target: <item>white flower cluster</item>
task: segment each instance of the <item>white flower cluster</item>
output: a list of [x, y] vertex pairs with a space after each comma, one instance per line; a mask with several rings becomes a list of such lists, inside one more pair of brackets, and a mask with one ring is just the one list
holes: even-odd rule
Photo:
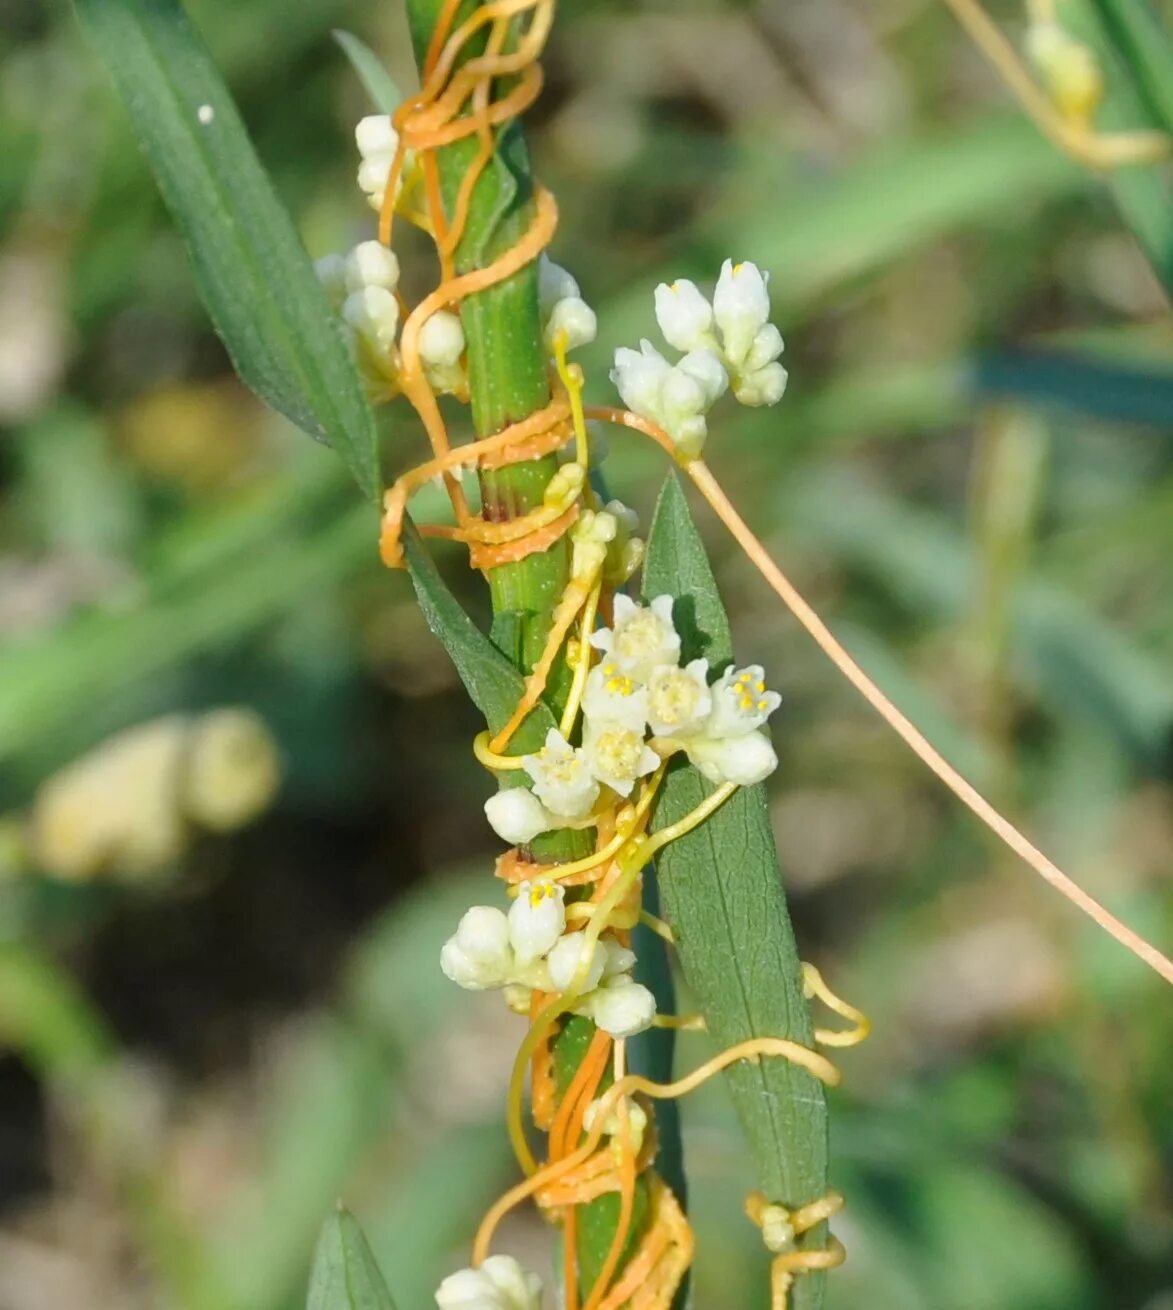
[[579, 285], [570, 273], [543, 254], [539, 266], [539, 298], [545, 345], [552, 351], [557, 333], [566, 333], [567, 351], [594, 341], [597, 333], [597, 319], [595, 313], [582, 297]]
[[768, 276], [750, 262], [736, 264], [725, 260], [711, 303], [692, 281], [684, 279], [655, 288], [655, 314], [665, 341], [684, 354], [672, 365], [649, 340], [642, 341], [640, 350], [617, 349], [611, 377], [628, 409], [659, 424], [669, 434], [683, 455], [698, 456], [707, 437], [707, 411], [730, 386], [738, 402], [752, 406], [774, 405], [784, 396], [788, 373], [778, 361], [784, 346], [780, 331], [769, 320]]
[[573, 988], [580, 994], [573, 1011], [587, 1016], [600, 1028], [617, 1038], [631, 1036], [649, 1027], [655, 1013], [655, 1000], [649, 990], [633, 980], [634, 953], [605, 937], [590, 947], [584, 931], [566, 932], [564, 889], [550, 878], [523, 882], [507, 915], [495, 907], [473, 906], [462, 918], [453, 937], [446, 942], [441, 953], [441, 966], [448, 979], [469, 990], [505, 989], [508, 1002], [520, 1012], [527, 1012], [532, 989], [561, 994]]
[[583, 699], [583, 742], [576, 748], [556, 729], [551, 729], [541, 750], [522, 759], [534, 789], [515, 787], [500, 791], [484, 805], [490, 824], [504, 841], [523, 846], [545, 831], [590, 815], [604, 785], [621, 797], [628, 797], [639, 779], [653, 773], [663, 757], [682, 750], [705, 777], [714, 782], [750, 785], [766, 778], [778, 763], [763, 724], [780, 702], [780, 695], [766, 688], [761, 666], [730, 667], [710, 686], [708, 661], [697, 659], [680, 668], [680, 639], [673, 622], [671, 597], [656, 597], [647, 608], [620, 594], [615, 596], [613, 626], [593, 632], [589, 640], [604, 656], [589, 674]]
[[[335, 311], [340, 315], [353, 350], [365, 388], [372, 403], [384, 403], [398, 392], [401, 363], [397, 340], [400, 324], [399, 280], [400, 266], [396, 253], [373, 239], [359, 244], [347, 254], [330, 254], [316, 261], [315, 270]], [[437, 394], [467, 395], [467, 379], [463, 365], [465, 338], [458, 315], [441, 309], [424, 322], [418, 340], [421, 363], [429, 385]], [[374, 208], [380, 209], [398, 139], [387, 115], [362, 118], [355, 131], [362, 160], [357, 180]]]
[[[377, 211], [381, 210], [390, 178], [391, 167], [399, 144], [399, 137], [388, 115], [369, 115], [360, 120], [355, 129], [355, 139], [361, 159], [357, 177], [358, 186], [366, 196], [371, 207]], [[404, 177], [411, 170], [414, 160], [411, 152], [406, 152], [397, 190], [397, 196], [402, 187]]]
[[542, 1299], [542, 1283], [537, 1275], [527, 1270], [514, 1258], [506, 1255], [495, 1255], [487, 1258], [476, 1268], [466, 1268], [445, 1278], [434, 1296], [439, 1310], [540, 1310]]

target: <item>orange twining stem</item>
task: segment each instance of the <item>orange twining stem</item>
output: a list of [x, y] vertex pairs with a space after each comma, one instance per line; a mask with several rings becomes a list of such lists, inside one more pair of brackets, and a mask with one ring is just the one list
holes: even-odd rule
[[612, 1038], [602, 1030], [596, 1029], [587, 1050], [563, 1096], [549, 1134], [548, 1149], [550, 1159], [560, 1159], [578, 1138], [586, 1107], [594, 1097], [610, 1058]]
[[419, 351], [419, 335], [423, 326], [432, 315], [449, 304], [503, 281], [537, 258], [549, 243], [557, 226], [557, 206], [551, 193], [540, 187], [535, 189], [535, 218], [529, 229], [516, 244], [488, 265], [448, 280], [418, 304], [404, 324], [401, 336], [401, 388], [421, 417], [435, 453], [439, 456], [447, 453], [449, 446], [447, 431], [435, 396], [424, 374]]
[[541, 527], [531, 530], [521, 539], [498, 544], [474, 544], [470, 546], [469, 562], [471, 567], [483, 572], [488, 572], [504, 564], [515, 563], [533, 554], [549, 550], [570, 528], [577, 519], [581, 511], [580, 505], [576, 503], [555, 520]]
[[438, 475], [449, 475], [453, 469], [465, 467], [483, 467], [485, 459], [507, 452], [515, 440], [524, 444], [538, 438], [556, 449], [569, 438], [569, 404], [564, 396], [556, 396], [549, 405], [517, 424], [491, 436], [456, 448], [447, 448], [432, 459], [402, 475], [384, 494], [380, 549], [384, 563], [389, 567], [400, 567], [402, 563], [400, 540], [404, 515], [411, 496]]
[[1173, 961], [1132, 930], [1063, 872], [956, 770], [861, 669], [776, 564], [733, 505], [703, 460], [681, 460], [669, 435], [651, 421], [614, 407], [591, 407], [586, 415], [638, 431], [652, 438], [680, 464], [755, 567], [827, 657], [930, 770], [1011, 850], [1079, 909], [1167, 981], [1173, 984]]
[[686, 1095], [729, 1066], [743, 1060], [756, 1060], [764, 1056], [787, 1059], [829, 1086], [837, 1086], [840, 1080], [839, 1070], [822, 1055], [788, 1039], [764, 1037], [755, 1038], [728, 1048], [683, 1078], [667, 1084], [656, 1083], [639, 1075], [630, 1074], [618, 1080], [600, 1097], [594, 1123], [579, 1147], [561, 1160], [548, 1164], [506, 1192], [487, 1212], [477, 1233], [473, 1250], [473, 1265], [480, 1265], [489, 1253], [493, 1235], [504, 1216], [544, 1186], [564, 1177], [594, 1154], [602, 1137], [609, 1114], [620, 1098], [638, 1091], [654, 1099], [675, 1099]]

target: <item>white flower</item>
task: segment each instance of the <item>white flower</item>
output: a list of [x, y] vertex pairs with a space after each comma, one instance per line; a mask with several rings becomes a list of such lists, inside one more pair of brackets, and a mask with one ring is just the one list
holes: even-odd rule
[[638, 352], [624, 346], [616, 350], [610, 378], [628, 409], [645, 417], [654, 417], [660, 413], [662, 387], [671, 370], [671, 365], [649, 341], [644, 339]]
[[565, 297], [556, 301], [551, 310], [544, 332], [544, 338], [548, 348], [552, 350], [559, 332], [566, 334], [566, 350], [572, 350], [594, 341], [597, 334], [597, 316], [591, 307], [580, 297], [576, 295]]
[[753, 372], [742, 374], [734, 383], [734, 393], [737, 400], [744, 405], [756, 407], [774, 405], [783, 398], [788, 382], [788, 372], [780, 363], [771, 363]]
[[680, 351], [688, 352], [713, 346], [712, 328], [714, 320], [713, 307], [692, 280], [680, 279], [670, 284], [659, 284], [654, 293], [656, 318], [666, 341]]
[[593, 669], [587, 679], [582, 705], [584, 715], [594, 724], [607, 723], [624, 727], [642, 733], [648, 710], [648, 691], [631, 677], [621, 672], [613, 660], [606, 658]]
[[654, 772], [660, 762], [660, 757], [644, 741], [642, 720], [637, 730], [610, 722], [598, 723], [588, 718], [585, 727], [583, 750], [588, 764], [594, 776], [621, 796], [628, 796], [639, 778]]
[[589, 963], [584, 963], [586, 936], [585, 930], [562, 936], [549, 953], [547, 960], [550, 981], [557, 991], [566, 992], [583, 969], [581, 981], [575, 990], [584, 995], [595, 990], [603, 976], [608, 957], [607, 949], [597, 941], [590, 950]]
[[550, 729], [543, 747], [537, 753], [523, 757], [524, 768], [534, 783], [534, 790], [539, 799], [551, 813], [566, 818], [580, 818], [588, 813], [598, 797], [599, 787], [586, 762], [584, 752], [571, 746], [556, 729]]
[[524, 787], [510, 787], [499, 791], [486, 802], [484, 808], [489, 823], [498, 836], [511, 845], [526, 845], [539, 834], [556, 826], [556, 822], [533, 793]]
[[380, 353], [389, 354], [394, 347], [398, 321], [399, 307], [394, 295], [384, 287], [370, 286], [350, 294], [343, 303], [341, 313], [343, 319], [355, 332], [362, 342]]
[[764, 780], [776, 768], [778, 761], [772, 745], [767, 736], [759, 731], [751, 731], [741, 735], [722, 738], [710, 738], [699, 735], [684, 739], [681, 743], [690, 761], [704, 777], [717, 784], [731, 782], [741, 786], [748, 786]]
[[684, 669], [671, 665], [660, 665], [653, 672], [648, 684], [648, 723], [653, 735], [665, 737], [686, 735], [694, 732], [709, 715], [712, 701], [707, 681], [708, 665], [705, 659], [691, 661]]
[[419, 338], [419, 347], [421, 358], [425, 366], [451, 366], [458, 363], [465, 349], [465, 337], [459, 317], [450, 311], [440, 310], [430, 316], [420, 329]]
[[[371, 115], [360, 120], [355, 129], [355, 138], [361, 158], [357, 179], [359, 187], [366, 195], [372, 208], [381, 210], [399, 138], [388, 115]], [[403, 172], [407, 171], [411, 161], [409, 152], [405, 157]]]
[[465, 348], [465, 337], [459, 316], [446, 310], [439, 310], [428, 318], [420, 330], [418, 345], [425, 376], [430, 386], [436, 393], [463, 394], [466, 383], [461, 361]]
[[693, 350], [674, 367], [645, 339], [639, 352], [625, 348], [616, 351], [614, 365], [610, 375], [628, 409], [659, 424], [667, 432], [681, 452], [687, 455], [698, 455], [707, 435], [707, 426], [704, 415], [729, 383], [722, 363], [710, 349]]
[[393, 292], [398, 285], [400, 273], [399, 262], [393, 251], [375, 239], [358, 244], [346, 257], [344, 263], [346, 288], [349, 293], [359, 291], [368, 286], [377, 286]]
[[456, 934], [446, 942], [441, 952], [441, 969], [450, 980], [469, 990], [483, 990], [502, 986], [507, 982], [514, 965], [509, 934], [509, 923], [504, 913], [494, 907], [474, 906], [465, 913], [458, 926]]
[[680, 640], [672, 621], [672, 597], [665, 595], [655, 598], [648, 607], [638, 605], [625, 595], [619, 594], [614, 597], [612, 628], [598, 630], [589, 636], [591, 645], [607, 654], [620, 671], [639, 681], [645, 681], [656, 667], [663, 664], [675, 664], [679, 658]]
[[711, 688], [712, 708], [704, 733], [711, 738], [722, 738], [742, 735], [760, 728], [782, 701], [778, 693], [766, 689], [763, 666], [751, 665], [737, 670], [731, 665]]
[[583, 1009], [599, 1028], [616, 1038], [627, 1038], [646, 1030], [651, 1024], [656, 1012], [655, 998], [648, 988], [636, 982], [626, 973], [606, 981], [584, 999]]
[[527, 1270], [509, 1255], [488, 1256], [477, 1269], [464, 1269], [445, 1278], [434, 1296], [439, 1310], [541, 1310], [542, 1283], [537, 1275]]
[[550, 878], [521, 882], [518, 894], [508, 914], [509, 937], [518, 964], [523, 966], [546, 955], [560, 938], [565, 928], [564, 889]]
[[548, 318], [558, 301], [580, 297], [580, 286], [570, 273], [543, 253], [539, 262], [539, 294], [540, 310], [543, 318]]
[[322, 286], [332, 307], [336, 310], [340, 308], [348, 293], [346, 282], [347, 261], [344, 255], [337, 253], [330, 253], [315, 261], [314, 270], [319, 282]]
[[713, 299], [714, 318], [721, 333], [726, 361], [736, 369], [743, 365], [749, 354], [757, 333], [768, 323], [770, 310], [767, 278], [754, 263], [744, 262], [735, 265], [728, 259], [723, 263]]

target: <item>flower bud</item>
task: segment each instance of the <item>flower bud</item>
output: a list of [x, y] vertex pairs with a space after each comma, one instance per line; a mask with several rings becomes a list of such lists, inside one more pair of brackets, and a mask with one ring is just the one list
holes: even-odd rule
[[488, 822], [498, 836], [511, 845], [526, 845], [539, 834], [555, 826], [555, 822], [534, 794], [525, 787], [511, 787], [499, 791], [485, 802], [484, 809]]

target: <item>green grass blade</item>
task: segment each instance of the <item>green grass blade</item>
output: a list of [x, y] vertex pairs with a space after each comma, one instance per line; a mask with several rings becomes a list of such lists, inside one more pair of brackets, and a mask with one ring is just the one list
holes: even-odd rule
[[403, 98], [396, 84], [374, 52], [361, 40], [348, 31], [337, 29], [332, 35], [346, 55], [377, 110], [390, 115]]
[[1143, 97], [1155, 121], [1167, 131], [1173, 132], [1173, 42], [1168, 26], [1146, 0], [1093, 0], [1106, 30], [1113, 41], [1120, 56], [1127, 64], [1133, 75], [1135, 88]]
[[307, 1310], [395, 1310], [395, 1305], [362, 1230], [351, 1214], [341, 1207], [325, 1222], [315, 1255], [307, 1301]]
[[[666, 847], [660, 857], [659, 882], [666, 915], [675, 932], [684, 973], [705, 1014], [709, 1032], [721, 1048], [758, 1036], [787, 1037], [809, 1046], [812, 1040], [811, 1017], [803, 993], [800, 963], [783, 892], [763, 787], [740, 789], [707, 823]], [[828, 1144], [827, 1110], [823, 1087], [816, 1079], [781, 1060], [735, 1064], [725, 1075], [758, 1168], [760, 1186], [770, 1199], [795, 1207], [816, 1200], [827, 1192]], [[686, 660], [703, 656], [721, 670], [732, 658], [731, 632], [709, 563], [677, 478], [670, 475], [659, 498], [649, 538], [643, 585], [647, 598], [670, 593]], [[693, 768], [677, 764], [670, 770], [653, 816], [653, 830], [675, 822], [699, 804], [712, 789]], [[822, 1304], [824, 1275], [799, 1278], [791, 1295], [795, 1310], [815, 1310]], [[821, 1229], [807, 1239], [817, 1247], [825, 1241]]]
[[77, 0], [77, 9], [87, 31], [114, 80], [167, 203], [185, 237], [202, 298], [241, 378], [265, 401], [342, 456], [365, 495], [375, 500], [380, 488], [374, 419], [340, 330], [287, 213], [258, 160], [231, 97], [207, 49], [176, 0]]
[[[1173, 87], [1161, 87], [1155, 98], [1149, 79], [1165, 63], [1169, 53], [1160, 54], [1160, 45], [1168, 46], [1169, 36], [1150, 13], [1151, 25], [1144, 24], [1154, 46], [1140, 57], [1130, 43], [1141, 31], [1141, 19], [1135, 6], [1104, 0], [1063, 0], [1058, 13], [1064, 26], [1093, 49], [1105, 75], [1106, 97], [1096, 121], [1104, 132], [1149, 129], [1169, 131], [1173, 124], [1164, 116]], [[1173, 191], [1167, 162], [1113, 169], [1105, 181], [1126, 224], [1132, 231], [1167, 290], [1173, 291]]]

